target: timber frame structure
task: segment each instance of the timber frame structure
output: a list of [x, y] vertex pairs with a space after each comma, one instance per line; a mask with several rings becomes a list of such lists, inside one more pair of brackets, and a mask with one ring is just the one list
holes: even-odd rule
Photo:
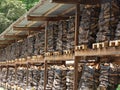
[[[45, 71], [44, 82], [44, 88], [46, 87], [47, 75], [47, 65], [52, 63], [48, 63], [49, 60], [49, 62], [56, 61], [67, 61], [71, 60], [74, 61], [74, 90], [77, 90], [77, 86], [78, 86], [77, 82], [78, 76], [78, 62], [84, 58], [95, 56], [99, 56], [101, 58], [109, 57], [112, 56], [113, 60], [112, 62], [120, 64], [119, 60], [120, 54], [120, 40], [111, 41], [106, 43], [107, 42], [99, 43], [94, 43], [92, 49], [87, 48], [87, 46], [85, 45], [78, 45], [78, 35], [79, 31], [80, 11], [80, 4], [85, 4], [90, 5], [99, 4], [101, 3], [100, 0], [49, 0], [44, 0], [39, 3], [34, 7], [26, 14], [20, 18], [7, 29], [0, 35], [0, 48], [4, 48], [9, 45], [24, 38], [26, 38], [30, 35], [34, 33], [40, 32], [41, 30], [45, 30], [45, 51], [45, 55], [44, 56], [40, 55], [37, 56], [27, 57], [27, 59], [23, 58], [18, 60], [19, 59], [8, 61], [6, 61], [0, 62], [0, 66], [1, 68], [5, 68], [5, 67], [9, 69], [8, 67], [14, 67], [16, 72], [17, 70], [17, 66], [22, 65], [26, 65], [24, 66], [28, 67], [28, 65], [34, 65], [42, 63], [44, 64]], [[74, 12], [75, 18], [75, 47], [74, 52], [69, 50], [64, 51], [64, 53], [62, 54], [58, 52], [52, 52], [47, 52], [47, 44], [48, 40], [47, 35], [48, 34], [47, 31], [48, 22], [51, 21], [55, 21], [68, 19], [70, 13], [70, 15], [74, 15], [70, 12]], [[62, 7], [67, 8], [66, 10], [62, 9]], [[52, 15], [55, 13], [55, 14], [53, 17]], [[50, 9], [49, 7], [50, 5]]]

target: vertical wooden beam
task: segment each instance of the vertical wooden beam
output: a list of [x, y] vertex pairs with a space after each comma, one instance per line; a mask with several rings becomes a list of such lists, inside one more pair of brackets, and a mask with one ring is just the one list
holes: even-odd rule
[[[76, 9], [75, 22], [75, 46], [77, 46], [79, 42], [78, 43], [79, 39], [78, 41], [79, 30], [80, 18], [80, 4], [76, 4]], [[74, 64], [74, 90], [77, 90], [78, 88], [78, 61], [77, 57], [75, 57]]]
[[27, 81], [27, 87], [29, 83], [28, 79], [29, 75], [29, 64], [27, 64], [26, 75], [26, 81], [27, 79], [26, 83]]
[[7, 71], [6, 76], [6, 81], [8, 79], [9, 69], [8, 65], [7, 67]]
[[[44, 90], [46, 90], [47, 78], [47, 60], [45, 60], [44, 65]], [[47, 48], [48, 40], [47, 35], [48, 37], [48, 20], [45, 25], [45, 52], [47, 52]]]
[[15, 65], [15, 81], [17, 81], [17, 65]]
[[46, 21], [45, 26], [45, 52], [47, 52], [47, 48], [48, 40], [47, 35], [48, 37], [48, 21]]

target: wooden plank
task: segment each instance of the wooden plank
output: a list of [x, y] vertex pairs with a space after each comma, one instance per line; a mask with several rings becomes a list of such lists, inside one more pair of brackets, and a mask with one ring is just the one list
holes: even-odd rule
[[29, 81], [28, 82], [29, 75], [29, 64], [27, 64], [26, 75], [26, 83], [28, 87]]
[[6, 40], [0, 40], [0, 44], [1, 44], [5, 43], [3, 44], [8, 43], [6, 44], [10, 43], [14, 43], [16, 41], [14, 40], [8, 40], [4, 39]]
[[32, 16], [28, 15], [27, 18], [28, 21], [54, 21], [65, 20], [69, 18], [70, 17], [65, 17], [59, 16], [55, 17], [43, 16]]
[[[47, 46], [48, 42], [48, 37], [47, 39], [48, 33], [48, 23], [49, 25], [48, 21], [46, 21], [45, 26], [45, 53], [46, 53], [48, 49], [47, 47], [48, 45]], [[45, 60], [44, 63], [44, 90], [46, 90], [47, 80], [47, 60]]]
[[4, 38], [19, 38], [17, 39], [23, 38], [27, 38], [28, 35], [4, 35]]
[[80, 18], [80, 5], [78, 4], [76, 5], [76, 9], [75, 22], [75, 46], [79, 45], [78, 44], [78, 38], [79, 30]]
[[[79, 45], [78, 44], [78, 40], [79, 42], [78, 37], [79, 31], [79, 27], [80, 21], [79, 23], [80, 19], [80, 4], [78, 4], [76, 5], [76, 9], [75, 22], [75, 46]], [[74, 88], [72, 89], [77, 90], [78, 89], [77, 85], [78, 87], [78, 81], [77, 83], [78, 77], [78, 61], [77, 57], [75, 57], [74, 62]]]
[[91, 4], [89, 5], [99, 4], [100, 2], [100, 0], [50, 0], [51, 3], [56, 3], [69, 4], [88, 4], [86, 5]]
[[44, 73], [44, 90], [46, 90], [47, 78], [47, 69], [48, 65], [47, 64], [47, 60], [45, 60], [44, 65], [44, 70], [45, 68]]
[[78, 57], [85, 56], [120, 56], [120, 47], [106, 47], [108, 48], [103, 48], [99, 49], [101, 48], [97, 49], [89, 49], [85, 50], [75, 51], [75, 56], [80, 56]]
[[79, 90], [77, 89], [78, 87], [78, 61], [77, 57], [75, 57], [74, 64], [74, 90]]
[[13, 29], [16, 31], [40, 31], [42, 29], [46, 29], [43, 27], [19, 27], [13, 26]]
[[48, 33], [48, 29], [47, 31], [48, 25], [48, 21], [46, 21], [45, 26], [45, 52], [47, 52], [47, 48], [48, 38], [47, 39]]

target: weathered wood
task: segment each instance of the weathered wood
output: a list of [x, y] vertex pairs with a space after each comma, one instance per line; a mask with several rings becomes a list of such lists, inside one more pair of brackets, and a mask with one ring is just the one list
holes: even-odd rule
[[77, 1], [79, 0], [50, 0], [51, 3], [57, 3], [70, 4], [88, 4], [86, 5], [91, 4], [93, 5], [94, 4], [99, 4], [100, 2], [100, 0], [86, 0], [88, 1], [83, 0]]
[[43, 27], [21, 27], [13, 26], [13, 29], [17, 31], [40, 31], [42, 29], [46, 29]]
[[[80, 21], [79, 23], [80, 19], [80, 4], [77, 4], [76, 6], [76, 10], [75, 15], [76, 13], [75, 18], [75, 46], [79, 45], [78, 44], [79, 38], [78, 40], [79, 28]], [[73, 86], [74, 89], [72, 90], [77, 90], [78, 88], [78, 81], [77, 83], [78, 77], [78, 61], [77, 57], [75, 57], [74, 62], [74, 88]]]
[[27, 35], [4, 35], [5, 38], [19, 38], [17, 39], [23, 38], [27, 38]]
[[43, 16], [32, 16], [28, 15], [27, 17], [28, 21], [54, 21], [65, 20], [69, 18], [70, 17], [63, 17], [61, 16], [57, 17], [53, 17]]

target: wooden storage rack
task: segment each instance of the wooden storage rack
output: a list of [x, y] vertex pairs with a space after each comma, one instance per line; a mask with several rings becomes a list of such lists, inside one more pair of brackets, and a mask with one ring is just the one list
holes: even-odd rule
[[[46, 21], [45, 25], [45, 56], [38, 56], [39, 60], [34, 56], [33, 56], [32, 60], [28, 60], [32, 58], [28, 57], [27, 60], [25, 58], [13, 61], [7, 62], [1, 62], [0, 65], [1, 68], [6, 67], [11, 67], [11, 66], [15, 68], [17, 72], [17, 65], [19, 66], [24, 65], [28, 66], [29, 65], [34, 65], [40, 63], [44, 63], [45, 69], [44, 87], [46, 87], [47, 75], [47, 64], [50, 64], [46, 61], [63, 61], [74, 60], [74, 69], [75, 73], [74, 78], [74, 90], [77, 90], [78, 82], [77, 84], [78, 75], [77, 70], [78, 72], [78, 61], [81, 60], [81, 57], [96, 56], [102, 57], [105, 56], [114, 56], [113, 58], [117, 59], [118, 61], [119, 59], [120, 58], [115, 58], [120, 56], [120, 40], [118, 40], [107, 42], [97, 43], [93, 44], [93, 48], [92, 49], [88, 49], [85, 45], [78, 46], [78, 35], [80, 16], [79, 18], [80, 14], [80, 2], [79, 2], [76, 0], [51, 0], [51, 2], [62, 3], [70, 4], [74, 2], [74, 3], [76, 6], [75, 23], [75, 49], [73, 53], [73, 51], [65, 50], [63, 54], [62, 53], [57, 51], [55, 52], [47, 52], [47, 27], [48, 23], [47, 20], [49, 21], [50, 16], [49, 18], [47, 17], [45, 18], [44, 16], [44, 21]], [[16, 28], [19, 30], [24, 30], [19, 27], [13, 27]], [[100, 3], [100, 0], [95, 0], [97, 4]], [[34, 19], [34, 17], [33, 16], [34, 21], [38, 20], [39, 19]], [[29, 28], [30, 30], [34, 31], [33, 30], [35, 29], [31, 28], [31, 29]], [[87, 2], [87, 4], [91, 4], [93, 3]], [[84, 3], [86, 3], [82, 1], [84, 0], [80, 0]], [[28, 30], [29, 29], [27, 27], [26, 30]], [[31, 20], [30, 18], [32, 18], [31, 16], [29, 19]], [[40, 27], [43, 28], [44, 28], [44, 27]]]

